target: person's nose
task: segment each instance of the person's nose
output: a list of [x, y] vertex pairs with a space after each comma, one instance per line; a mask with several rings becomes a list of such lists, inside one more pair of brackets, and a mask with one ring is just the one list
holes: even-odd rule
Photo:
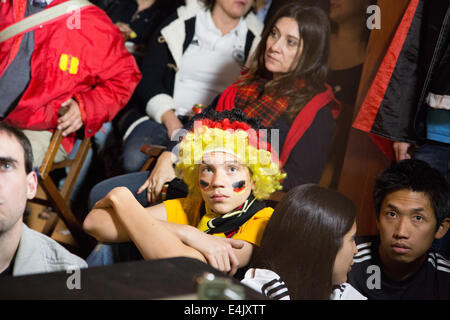
[[271, 51], [274, 52], [280, 53], [281, 51], [281, 43], [282, 39], [281, 38], [277, 38], [279, 39], [274, 40], [271, 45], [270, 48]]
[[409, 236], [409, 222], [407, 218], [403, 217], [400, 217], [396, 223], [394, 233], [394, 237], [397, 238], [408, 238]]
[[214, 172], [213, 178], [211, 183], [214, 188], [221, 188], [225, 187], [226, 176], [224, 171], [220, 169]]

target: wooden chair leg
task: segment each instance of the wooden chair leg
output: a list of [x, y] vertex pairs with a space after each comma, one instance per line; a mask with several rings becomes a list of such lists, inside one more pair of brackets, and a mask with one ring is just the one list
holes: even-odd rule
[[140, 149], [142, 153], [144, 153], [149, 157], [141, 168], [140, 170], [141, 172], [149, 170], [151, 166], [155, 159], [157, 159], [162, 152], [165, 151], [166, 147], [158, 145], [143, 145]]
[[59, 220], [58, 214], [56, 214], [52, 213], [45, 223], [44, 227], [41, 232], [42, 233], [50, 237], [53, 233]]
[[74, 160], [65, 160], [71, 168], [60, 191], [51, 178], [49, 174], [51, 170], [60, 167], [60, 164], [52, 165], [58, 148], [51, 146], [59, 146], [62, 138], [60, 133], [56, 132], [52, 138], [49, 150], [39, 171], [39, 182], [40, 186], [44, 191], [47, 197], [46, 202], [59, 214], [51, 215], [45, 224], [42, 233], [51, 236], [53, 233], [60, 218], [62, 218], [74, 239], [82, 251], [90, 252], [94, 245], [94, 239], [90, 237], [82, 230], [82, 226], [70, 208], [70, 196], [80, 171], [91, 146], [91, 139], [83, 139]]
[[68, 202], [71, 194], [77, 178], [82, 168], [82, 166], [86, 158], [92, 144], [90, 139], [83, 139], [76, 156], [72, 163], [71, 168], [65, 180], [65, 182], [60, 191], [63, 197]]
[[[71, 210], [68, 204], [63, 198], [58, 189], [54, 183], [50, 178], [45, 179], [41, 179], [41, 185], [45, 191], [49, 196], [49, 200], [52, 205], [55, 209], [58, 212], [71, 233], [74, 239], [80, 247], [81, 250], [90, 251], [93, 247], [94, 243], [93, 239], [88, 236], [82, 229], [81, 223], [77, 220], [75, 216]], [[56, 226], [57, 219], [56, 222], [52, 219], [51, 223], [54, 223]]]
[[[80, 146], [75, 158], [72, 162], [70, 170], [60, 191], [61, 196], [66, 203], [69, 203], [70, 197], [72, 191], [79, 173], [81, 169], [88, 152], [91, 146], [91, 142], [90, 139], [84, 139]], [[47, 220], [42, 232], [50, 237], [53, 233], [59, 220], [58, 215], [53, 215]]]

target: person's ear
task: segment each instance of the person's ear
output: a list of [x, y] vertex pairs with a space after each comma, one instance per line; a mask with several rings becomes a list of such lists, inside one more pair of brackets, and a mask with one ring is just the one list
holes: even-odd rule
[[445, 218], [441, 223], [435, 235], [435, 239], [440, 239], [445, 236], [450, 226], [450, 218]]
[[255, 191], [256, 187], [256, 185], [253, 179], [250, 179], [251, 186], [251, 190], [254, 191]]
[[254, 182], [253, 176], [254, 175], [250, 174], [249, 180], [250, 182], [252, 192], [253, 191], [255, 191], [256, 187], [255, 180]]
[[27, 176], [27, 198], [30, 200], [34, 198], [36, 194], [37, 190], [37, 186], [38, 184], [36, 172], [33, 169]]
[[248, 173], [247, 179], [250, 183], [251, 189], [253, 192], [256, 188], [256, 186], [253, 178], [253, 174], [252, 170], [248, 167], [247, 166], [248, 171], [247, 175]]
[[375, 221], [376, 223], [376, 227], [378, 234], [380, 231], [380, 217], [379, 213], [376, 217]]

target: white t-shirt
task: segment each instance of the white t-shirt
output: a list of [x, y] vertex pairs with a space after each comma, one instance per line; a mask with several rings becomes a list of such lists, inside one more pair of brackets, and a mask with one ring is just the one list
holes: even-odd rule
[[[245, 274], [244, 278], [241, 283], [248, 286], [254, 290], [259, 292], [271, 299], [278, 300], [290, 300], [290, 298], [286, 284], [282, 281], [279, 275], [271, 270], [250, 268]], [[368, 300], [365, 296], [361, 295], [357, 290], [348, 283], [344, 283], [335, 287], [330, 297], [330, 300]]]
[[216, 96], [221, 93], [229, 86], [236, 81], [240, 74], [241, 68], [245, 61], [245, 43], [248, 30], [245, 20], [241, 18], [237, 26], [231, 31], [225, 35], [216, 27], [212, 19], [210, 11], [201, 10], [196, 16], [195, 33], [193, 39], [184, 53], [182, 57], [174, 89], [174, 98], [177, 115], [184, 115], [189, 112], [194, 104], [200, 103], [208, 106]]

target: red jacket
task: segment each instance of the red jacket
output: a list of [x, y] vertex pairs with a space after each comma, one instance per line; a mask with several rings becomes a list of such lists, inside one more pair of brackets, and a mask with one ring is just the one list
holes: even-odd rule
[[[95, 6], [87, 6], [78, 11], [69, 12], [61, 18], [46, 23], [34, 29], [34, 49], [31, 60], [31, 79], [18, 104], [4, 120], [23, 129], [42, 130], [56, 129], [59, 109], [63, 102], [72, 97], [78, 101], [83, 118], [86, 137], [91, 137], [101, 128], [103, 123], [110, 121], [128, 101], [141, 78], [140, 72], [134, 59], [125, 48], [122, 35], [102, 10]], [[26, 0], [8, 0], [0, 3], [0, 31], [15, 22], [24, 19]], [[0, 44], [0, 76], [4, 73], [19, 48], [22, 35], [18, 35]], [[73, 148], [74, 135], [63, 139], [63, 145], [68, 153]], [[53, 0], [48, 8], [66, 1], [67, 0]]]

